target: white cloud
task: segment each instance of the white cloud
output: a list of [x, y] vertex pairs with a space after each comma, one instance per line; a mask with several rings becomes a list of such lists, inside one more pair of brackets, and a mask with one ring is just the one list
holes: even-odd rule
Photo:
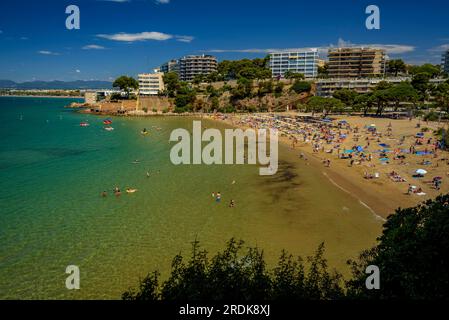
[[41, 50], [41, 51], [36, 52], [43, 55], [61, 55], [58, 53], [54, 52], [45, 50]]
[[20, 37], [20, 40], [29, 40], [29, 38], [27, 37]]
[[142, 41], [151, 40], [164, 41], [173, 38], [173, 36], [168, 34], [157, 32], [142, 32], [140, 33], [136, 33], [132, 34], [128, 33], [106, 34], [98, 34], [97, 37], [98, 37], [110, 40], [127, 42]]
[[81, 48], [84, 50], [101, 50], [105, 49], [105, 47], [98, 45], [90, 44], [92, 45], [87, 45]]
[[78, 69], [76, 69], [76, 73], [80, 73], [82, 72]]
[[130, 2], [130, 0], [102, 0], [100, 1], [109, 2], [115, 2], [119, 3]]
[[347, 41], [341, 38], [339, 38], [336, 46], [331, 44], [327, 47], [323, 47], [319, 49], [326, 49], [338, 47], [372, 47], [376, 48], [383, 49], [385, 50], [387, 54], [402, 54], [411, 52], [415, 51], [415, 46], [400, 44], [355, 44], [349, 41]]
[[194, 37], [190, 36], [175, 36], [175, 37], [177, 41], [189, 43], [193, 41], [194, 39]]
[[170, 0], [156, 0], [154, 1], [158, 4], [166, 4], [170, 3]]
[[449, 50], [449, 44], [442, 44], [442, 45], [428, 49], [429, 52], [443, 52]]
[[208, 50], [208, 52], [215, 53], [268, 53], [276, 51], [290, 51], [301, 50], [299, 49], [259, 49], [253, 48], [255, 49], [216, 49]]
[[174, 35], [158, 32], [152, 32], [130, 33], [126, 33], [120, 32], [122, 33], [110, 34], [98, 34], [97, 37], [115, 41], [127, 42], [144, 41], [151, 40], [160, 41], [164, 41], [174, 39], [178, 41], [183, 42], [189, 43], [195, 39], [191, 36], [186, 36]]

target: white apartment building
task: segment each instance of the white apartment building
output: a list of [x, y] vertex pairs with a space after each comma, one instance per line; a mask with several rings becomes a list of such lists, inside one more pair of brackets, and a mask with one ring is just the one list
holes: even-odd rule
[[159, 72], [155, 72], [157, 73], [138, 74], [139, 90], [139, 94], [142, 95], [157, 95], [164, 90], [163, 73]]
[[319, 62], [318, 49], [312, 48], [310, 49], [304, 49], [300, 51], [290, 51], [292, 52], [284, 51], [274, 52], [270, 53], [270, 68], [272, 72], [272, 77], [284, 77], [285, 72], [290, 71], [296, 73], [302, 73], [307, 78], [313, 78], [317, 77], [318, 73], [318, 64]]

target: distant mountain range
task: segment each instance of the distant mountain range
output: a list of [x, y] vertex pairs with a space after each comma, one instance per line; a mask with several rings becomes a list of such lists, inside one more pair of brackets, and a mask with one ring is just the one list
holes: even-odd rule
[[6, 89], [41, 90], [45, 90], [58, 89], [62, 90], [93, 89], [112, 89], [112, 82], [104, 81], [84, 81], [80, 80], [76, 81], [35, 81], [18, 83], [10, 80], [0, 80], [0, 89]]

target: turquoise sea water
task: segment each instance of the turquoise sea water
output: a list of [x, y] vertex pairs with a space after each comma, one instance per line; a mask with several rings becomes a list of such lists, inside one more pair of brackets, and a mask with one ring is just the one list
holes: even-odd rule
[[[113, 132], [104, 131], [101, 117], [78, 114], [63, 107], [73, 101], [69, 99], [13, 98], [0, 98], [0, 299], [117, 299], [127, 289], [152, 270], [158, 269], [166, 276], [174, 255], [180, 252], [189, 254], [190, 242], [197, 238], [211, 252], [221, 249], [229, 238], [236, 237], [263, 248], [270, 263], [274, 262], [283, 248], [294, 254], [309, 255], [321, 241], [325, 242], [330, 265], [342, 268], [346, 259], [355, 257], [360, 250], [371, 246], [379, 233], [381, 224], [365, 207], [327, 181], [320, 171], [301, 164], [294, 155], [281, 148], [280, 172], [273, 177], [260, 177], [256, 166], [240, 166], [171, 165], [169, 135], [174, 128], [192, 128], [192, 118], [113, 118]], [[72, 264], [81, 267], [81, 290], [70, 291], [65, 288], [65, 267]], [[138, 192], [132, 195], [124, 194], [117, 198], [111, 194], [114, 186], [137, 188]], [[215, 203], [211, 194], [218, 191], [223, 195], [222, 203]], [[223, 125], [205, 121], [204, 126], [224, 129]], [[145, 127], [151, 132], [148, 136], [141, 136], [140, 131]], [[79, 127], [80, 121], [89, 121], [90, 127]], [[231, 198], [236, 201], [236, 208], [227, 207]], [[103, 190], [109, 192], [106, 198], [99, 196]], [[139, 158], [140, 164], [132, 163]], [[150, 179], [145, 175], [150, 170]]]

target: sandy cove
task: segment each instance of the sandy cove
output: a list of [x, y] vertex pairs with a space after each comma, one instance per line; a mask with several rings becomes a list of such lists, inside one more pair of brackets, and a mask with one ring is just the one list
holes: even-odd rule
[[[448, 181], [449, 168], [448, 161], [443, 159], [449, 159], [449, 152], [438, 150], [436, 159], [433, 155], [415, 155], [407, 154], [405, 164], [400, 164], [400, 160], [392, 160], [387, 164], [381, 164], [379, 160], [373, 157], [373, 161], [351, 166], [348, 160], [339, 159], [336, 153], [330, 154], [322, 151], [314, 152], [311, 144], [302, 142], [300, 138], [293, 147], [293, 138], [280, 135], [279, 141], [289, 147], [290, 151], [298, 154], [297, 161], [304, 162], [321, 170], [322, 174], [326, 176], [332, 184], [351, 195], [359, 202], [367, 207], [375, 214], [384, 219], [398, 208], [402, 208], [414, 206], [428, 199], [434, 198], [440, 194], [449, 192], [449, 185]], [[397, 147], [401, 138], [405, 136], [405, 142], [401, 145], [405, 150], [416, 141], [415, 135], [422, 129], [416, 127], [418, 123], [423, 127], [435, 130], [439, 127], [437, 123], [426, 123], [419, 120], [392, 120], [392, 119], [349, 116], [331, 116], [337, 121], [345, 119], [352, 127], [359, 126], [361, 136], [358, 141], [353, 141], [354, 134], [349, 134], [342, 146], [348, 149], [355, 145], [364, 145], [366, 136], [363, 128], [372, 124], [376, 124], [377, 131], [384, 134], [378, 143], [371, 140], [370, 153], [380, 148], [379, 143], [391, 144], [391, 150]], [[251, 127], [241, 123], [242, 118], [249, 115], [233, 115], [226, 118], [211, 116], [207, 118], [224, 122], [232, 126], [244, 129]], [[436, 176], [442, 176], [443, 180], [440, 190], [434, 189], [432, 185], [427, 182]], [[421, 189], [426, 195], [420, 196], [416, 194], [406, 194], [409, 184], [416, 186]], [[423, 178], [418, 179], [411, 177], [417, 168], [424, 168], [429, 173]], [[389, 175], [393, 170], [401, 177], [407, 182], [394, 182]], [[373, 179], [364, 179], [365, 173], [373, 174], [378, 173], [380, 177]], [[392, 133], [389, 137], [384, 136], [391, 122]], [[424, 140], [433, 137], [433, 133], [426, 131]], [[417, 163], [425, 160], [429, 161], [432, 165], [422, 165]], [[300, 153], [305, 153], [307, 160], [300, 159]], [[428, 145], [416, 146], [416, 149], [424, 149]], [[324, 160], [331, 160], [330, 166], [325, 165]], [[283, 113], [280, 115], [294, 115]]]

